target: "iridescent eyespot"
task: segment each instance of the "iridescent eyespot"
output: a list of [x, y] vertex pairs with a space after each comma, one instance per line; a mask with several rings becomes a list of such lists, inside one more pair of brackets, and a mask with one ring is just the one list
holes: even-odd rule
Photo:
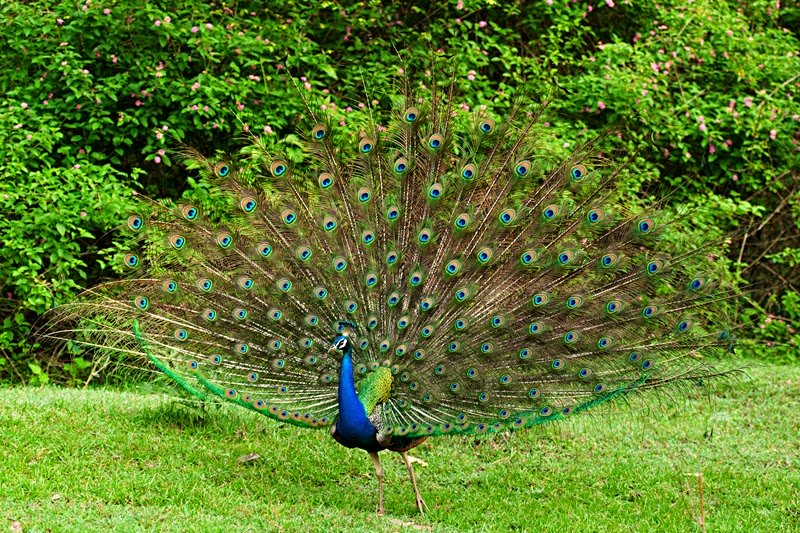
[[149, 305], [149, 300], [147, 297], [143, 296], [138, 296], [134, 298], [134, 303], [137, 308], [141, 310], [145, 310], [148, 309]]
[[260, 243], [256, 246], [256, 250], [258, 254], [262, 257], [266, 257], [270, 256], [272, 252], [272, 248], [269, 244], [265, 243]]
[[372, 197], [370, 188], [365, 187], [361, 187], [357, 193], [357, 197], [359, 202], [364, 203], [368, 202]]
[[130, 215], [127, 222], [129, 228], [134, 231], [140, 231], [144, 226], [144, 222], [141, 216], [137, 215]]
[[313, 254], [312, 250], [306, 246], [301, 246], [296, 249], [296, 254], [299, 259], [304, 262], [311, 258]]
[[377, 327], [378, 323], [378, 318], [373, 315], [371, 315], [368, 319], [367, 326], [370, 330], [374, 329]]
[[188, 333], [185, 329], [179, 328], [175, 330], [174, 335], [175, 338], [180, 341], [184, 341], [188, 339]]
[[316, 298], [320, 300], [324, 300], [327, 296], [328, 292], [324, 287], [314, 287], [313, 292]]
[[409, 166], [409, 162], [407, 158], [401, 157], [396, 160], [393, 167], [394, 171], [398, 174], [404, 174], [408, 170]]
[[405, 111], [404, 116], [404, 120], [409, 123], [415, 122], [419, 116], [419, 111], [414, 107], [410, 107]]
[[281, 278], [275, 282], [276, 285], [279, 290], [284, 293], [290, 291], [292, 287], [292, 282], [289, 280], [285, 278]]
[[457, 289], [455, 293], [455, 297], [458, 302], [463, 302], [467, 300], [471, 295], [471, 290], [468, 288], [460, 288], [462, 289]]
[[359, 151], [363, 154], [368, 154], [372, 152], [375, 146], [374, 140], [369, 137], [363, 137], [359, 143]]
[[314, 140], [319, 141], [325, 138], [327, 134], [327, 127], [322, 124], [317, 124], [312, 130], [311, 136]]
[[239, 320], [243, 320], [247, 318], [248, 314], [246, 310], [242, 308], [235, 308], [232, 313], [233, 317]]
[[400, 209], [396, 206], [391, 206], [387, 209], [386, 213], [387, 219], [390, 221], [395, 221], [399, 218], [400, 214]]
[[463, 213], [454, 220], [454, 224], [455, 228], [460, 229], [466, 229], [470, 221], [470, 217], [467, 213]]
[[487, 342], [486, 342], [481, 345], [480, 349], [481, 353], [488, 354], [486, 353], [490, 353], [493, 351], [494, 347], [493, 343]]
[[542, 333], [544, 329], [544, 327], [543, 323], [539, 322], [534, 322], [530, 324], [528, 329], [529, 333], [533, 335], [537, 335]]
[[604, 268], [610, 268], [618, 262], [618, 258], [617, 254], [613, 253], [609, 253], [602, 256], [600, 260], [601, 266]]
[[[209, 356], [209, 362], [210, 362], [215, 365], [220, 365], [222, 361], [222, 357], [219, 355], [213, 355]], [[238, 345], [236, 351], [242, 353], [246, 353], [247, 351], [247, 346], [245, 345], [240, 345], [242, 344]], [[244, 348], [243, 350], [240, 348]]]
[[250, 213], [254, 211], [257, 206], [257, 200], [253, 197], [248, 196], [241, 199], [239, 203], [240, 208], [246, 213]]
[[400, 300], [400, 294], [397, 292], [392, 292], [387, 298], [387, 303], [390, 307], [394, 307]]
[[333, 184], [333, 178], [332, 174], [326, 172], [319, 175], [318, 179], [318, 183], [322, 189], [326, 189], [330, 188]]
[[689, 284], [689, 289], [692, 290], [698, 290], [702, 288], [705, 284], [705, 279], [701, 278], [693, 278]]
[[319, 323], [319, 318], [315, 315], [310, 314], [305, 317], [305, 323], [310, 326], [315, 326]]
[[430, 240], [432, 235], [431, 229], [426, 228], [422, 230], [421, 230], [418, 235], [418, 239], [419, 243], [423, 244], [427, 244]]
[[248, 381], [252, 382], [256, 382], [258, 379], [258, 374], [254, 372], [250, 372], [247, 377]]
[[612, 314], [616, 314], [622, 309], [623, 305], [620, 300], [611, 300], [606, 304], [605, 308], [608, 313]]
[[498, 218], [502, 225], [506, 225], [511, 224], [516, 218], [517, 214], [516, 210], [509, 208], [501, 212]]
[[448, 345], [448, 351], [451, 352], [457, 352], [460, 348], [460, 343], [456, 341], [451, 341]]
[[179, 250], [185, 246], [186, 242], [185, 238], [183, 236], [175, 234], [170, 236], [168, 240], [172, 247]]
[[528, 394], [529, 398], [534, 399], [540, 396], [541, 393], [539, 389], [535, 388], [533, 388], [529, 390]]
[[693, 322], [694, 321], [686, 319], [688, 320], [682, 320], [677, 326], [677, 330], [682, 333], [688, 331], [693, 326]]
[[485, 119], [480, 122], [478, 128], [481, 133], [486, 134], [490, 134], [494, 130], [495, 124], [492, 119]]
[[651, 360], [645, 360], [644, 362], [643, 360], [641, 367], [643, 370], [647, 370], [651, 369], [653, 365], [653, 361]]
[[216, 320], [218, 316], [216, 311], [210, 308], [208, 308], [203, 311], [203, 317], [208, 321], [214, 321]]
[[597, 347], [600, 349], [605, 349], [613, 345], [613, 339], [609, 337], [601, 337], [597, 342]]
[[573, 344], [578, 340], [579, 336], [577, 332], [573, 331], [569, 331], [563, 335], [563, 340], [565, 344]]
[[287, 164], [285, 161], [278, 159], [279, 160], [274, 160], [270, 166], [270, 170], [271, 174], [275, 177], [281, 177], [287, 172], [288, 168]]
[[405, 329], [409, 324], [409, 318], [405, 316], [403, 316], [397, 321], [397, 325], [398, 329]]
[[433, 150], [437, 150], [442, 147], [444, 143], [444, 139], [442, 135], [438, 134], [432, 134], [428, 139], [428, 146]]
[[581, 368], [578, 373], [579, 377], [584, 378], [586, 378], [590, 376], [592, 372], [590, 369], [586, 368]]
[[[402, 344], [397, 347], [395, 351], [395, 355], [398, 357], [402, 357], [406, 353], [407, 349], [406, 345]], [[401, 378], [402, 380], [402, 375]]]
[[468, 325], [468, 323], [466, 319], [462, 318], [459, 318], [455, 320], [454, 324], [454, 328], [459, 331], [464, 330]]
[[223, 178], [227, 176], [230, 172], [231, 168], [226, 162], [220, 162], [215, 165], [214, 172], [218, 177]]
[[528, 160], [524, 160], [517, 163], [514, 168], [514, 173], [519, 177], [523, 177], [525, 176], [530, 172], [531, 164]]
[[510, 383], [511, 383], [512, 379], [510, 375], [506, 374], [500, 376], [499, 380], [498, 380], [501, 385], [506, 385]]
[[373, 273], [368, 273], [365, 278], [365, 283], [368, 288], [371, 288], [375, 286], [378, 282], [378, 278], [377, 274]]
[[561, 252], [558, 256], [558, 262], [562, 265], [567, 265], [572, 260], [574, 256], [573, 252], [569, 251], [563, 251], [565, 252]]
[[324, 218], [323, 223], [323, 229], [328, 232], [332, 231], [336, 228], [338, 223], [337, 222], [335, 218], [331, 216], [328, 216]]
[[441, 375], [445, 373], [446, 369], [445, 365], [441, 364], [438, 364], [434, 369], [434, 373], [437, 375]]
[[396, 251], [391, 251], [386, 254], [386, 261], [387, 265], [393, 265], [397, 262], [399, 257]]
[[651, 218], [646, 218], [639, 221], [637, 227], [638, 231], [642, 234], [647, 234], [651, 232], [655, 227], [655, 222]]
[[529, 348], [523, 348], [519, 351], [519, 355], [518, 353], [520, 359], [525, 360], [529, 358], [532, 354], [532, 350]]
[[135, 268], [140, 265], [140, 260], [137, 254], [129, 253], [124, 256], [123, 260], [125, 265], [129, 268]]
[[433, 306], [434, 302], [432, 298], [424, 298], [420, 303], [420, 310], [425, 311], [426, 311], [430, 310]]
[[630, 362], [637, 362], [640, 358], [640, 354], [637, 352], [633, 352], [629, 354], [628, 358]]
[[556, 217], [560, 210], [559, 206], [553, 204], [544, 208], [542, 213], [543, 217], [547, 220], [552, 220]]
[[460, 174], [462, 178], [466, 181], [472, 181], [477, 175], [477, 167], [473, 164], [466, 164], [462, 169]]
[[354, 313], [357, 309], [358, 306], [357, 303], [351, 300], [348, 300], [344, 302], [344, 307], [347, 313]]
[[455, 259], [447, 263], [445, 267], [445, 272], [449, 275], [456, 275], [461, 269], [461, 262]]
[[443, 192], [443, 186], [439, 183], [434, 183], [429, 187], [428, 192], [428, 197], [432, 200], [438, 200], [441, 196]]
[[581, 181], [585, 177], [587, 173], [587, 168], [583, 165], [575, 165], [570, 171], [570, 177], [575, 181]]
[[532, 304], [537, 307], [541, 306], [549, 302], [549, 296], [545, 293], [536, 293], [532, 298]]
[[335, 257], [332, 262], [332, 264], [336, 272], [343, 272], [347, 267], [347, 262], [343, 257], [339, 256], [340, 257]]
[[506, 321], [505, 317], [501, 315], [496, 315], [491, 318], [491, 319], [490, 323], [493, 328], [498, 328], [504, 325]]
[[538, 255], [535, 250], [525, 250], [520, 256], [520, 262], [525, 266], [530, 266], [536, 259]]
[[587, 221], [591, 224], [595, 224], [604, 218], [604, 212], [599, 209], [593, 209], [588, 212], [586, 217]]
[[650, 261], [647, 265], [647, 272], [649, 275], [653, 275], [657, 273], [661, 270], [663, 266], [663, 262], [660, 260]]
[[288, 226], [292, 225], [297, 221], [297, 216], [294, 211], [289, 209], [282, 210], [281, 217], [282, 221]]
[[419, 349], [414, 352], [413, 358], [416, 360], [423, 360], [426, 354], [425, 350]]
[[490, 262], [493, 256], [493, 250], [488, 247], [483, 247], [477, 251], [476, 257], [478, 261], [481, 265], [485, 265]]
[[163, 290], [168, 293], [173, 293], [177, 291], [178, 287], [177, 283], [176, 282], [171, 280], [167, 280], [162, 283], [162, 290]]
[[365, 245], [369, 246], [373, 243], [375, 239], [375, 235], [373, 231], [371, 230], [364, 230], [361, 235], [361, 242]]
[[467, 377], [471, 378], [475, 378], [476, 377], [478, 373], [476, 369], [474, 368], [469, 368], [466, 372]]
[[202, 278], [197, 281], [197, 288], [204, 292], [210, 292], [213, 287], [213, 283], [210, 279], [206, 278]]
[[554, 369], [558, 370], [564, 368], [566, 364], [564, 360], [560, 359], [556, 359], [552, 361], [551, 366]]
[[[489, 398], [489, 394], [485, 392], [481, 392], [478, 396], [478, 400], [481, 402], [487, 402]], [[476, 428], [478, 431], [485, 430], [485, 425], [483, 424], [479, 424]]]
[[226, 233], [221, 233], [223, 234], [218, 235], [216, 239], [217, 244], [223, 249], [227, 249], [231, 247], [233, 243], [233, 239], [231, 235]]
[[420, 271], [416, 271], [411, 273], [411, 275], [409, 279], [409, 283], [414, 287], [415, 287], [419, 286], [422, 282], [423, 278], [423, 273]]
[[649, 318], [655, 315], [658, 309], [654, 306], [647, 306], [642, 310], [641, 315], [645, 318]]

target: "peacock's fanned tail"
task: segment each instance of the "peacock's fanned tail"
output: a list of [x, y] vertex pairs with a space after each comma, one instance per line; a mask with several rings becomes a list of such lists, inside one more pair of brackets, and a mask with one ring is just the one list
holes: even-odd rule
[[337, 356], [328, 349], [340, 320], [358, 324], [356, 379], [383, 365], [393, 373], [392, 394], [381, 410], [385, 433], [412, 436], [489, 432], [536, 425], [577, 413], [626, 393], [712, 374], [708, 356], [725, 340], [709, 321], [723, 296], [715, 283], [693, 272], [703, 247], [673, 255], [659, 234], [671, 221], [656, 208], [652, 213], [632, 213], [615, 203], [620, 167], [610, 167], [596, 156], [594, 142], [579, 147], [565, 160], [554, 163], [543, 156], [538, 143], [547, 132], [540, 118], [544, 106], [522, 102], [497, 122], [484, 111], [467, 120], [455, 111], [448, 94], [432, 90], [406, 96], [382, 128], [373, 109], [362, 112], [363, 130], [357, 137], [310, 111], [302, 164], [266, 152], [258, 141], [240, 158], [209, 160], [194, 153], [195, 162], [224, 192], [224, 207], [206, 215], [197, 206], [146, 204], [127, 220], [127, 229], [140, 236], [140, 249], [123, 257], [132, 278], [93, 288], [77, 303], [62, 307], [51, 325], [52, 337], [76, 336], [83, 344], [143, 356], [198, 398], [221, 397], [280, 420], [308, 427], [327, 427], [336, 417]]

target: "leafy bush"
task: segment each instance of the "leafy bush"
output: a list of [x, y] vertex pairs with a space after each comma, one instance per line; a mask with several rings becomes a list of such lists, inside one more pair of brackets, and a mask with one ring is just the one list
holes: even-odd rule
[[[8, 245], [0, 252], [0, 284], [3, 288], [3, 330], [0, 334], [0, 382], [49, 374], [31, 362], [24, 340], [31, 323], [50, 305], [71, 299], [77, 290], [112, 274], [103, 258], [117, 247], [107, 232], [125, 218], [134, 188], [151, 197], [178, 197], [188, 187], [203, 191], [174, 160], [174, 148], [182, 142], [207, 154], [237, 149], [245, 135], [261, 134], [267, 144], [286, 137], [282, 146], [293, 157], [300, 155], [291, 135], [301, 114], [316, 113], [320, 106], [345, 121], [356, 102], [393, 92], [398, 65], [414, 73], [430, 68], [436, 50], [455, 55], [455, 79], [465, 102], [472, 107], [491, 101], [500, 111], [525, 87], [559, 86], [551, 107], [561, 115], [563, 150], [612, 127], [619, 133], [615, 149], [637, 152], [639, 174], [626, 183], [630, 194], [676, 189], [670, 200], [695, 206], [695, 232], [728, 231], [745, 218], [773, 217], [742, 243], [739, 271], [756, 280], [769, 276], [768, 267], [797, 287], [798, 275], [792, 267], [800, 248], [797, 214], [800, 198], [793, 186], [798, 166], [798, 7], [776, 7], [775, 2], [639, 1], [506, 3], [483, 0], [450, 0], [431, 12], [429, 3], [307, 3], [292, 0], [275, 5], [245, 0], [233, 4], [177, 1], [131, 2], [31, 2], [3, 3], [0, 57], [6, 67], [0, 77], [3, 158], [0, 162], [0, 227]], [[66, 378], [77, 380], [85, 368], [67, 367]]]

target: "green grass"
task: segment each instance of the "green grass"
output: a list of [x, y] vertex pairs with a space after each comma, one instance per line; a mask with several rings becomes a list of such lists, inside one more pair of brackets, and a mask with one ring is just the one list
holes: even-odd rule
[[[478, 440], [469, 437], [432, 439], [412, 452], [430, 466], [416, 466], [420, 488], [431, 510], [425, 517], [418, 516], [403, 464], [397, 454], [382, 454], [386, 476], [386, 516], [376, 517], [376, 481], [367, 454], [338, 446], [325, 431], [304, 431], [231, 407], [198, 411], [165, 396], [121, 391], [23, 388], [0, 390], [0, 519], [5, 530], [17, 521], [25, 531], [179, 530], [184, 531], [399, 531], [420, 529], [438, 531], [700, 531], [697, 471], [703, 473], [705, 522], [709, 531], [799, 531], [800, 522], [800, 368], [765, 366], [751, 369], [749, 379], [716, 383], [694, 391], [687, 400], [660, 396], [542, 428]], [[236, 459], [254, 451], [261, 458], [240, 464]]]

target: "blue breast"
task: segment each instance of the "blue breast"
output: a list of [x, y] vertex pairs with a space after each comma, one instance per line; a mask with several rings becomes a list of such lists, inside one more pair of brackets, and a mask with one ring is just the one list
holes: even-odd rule
[[345, 353], [340, 366], [338, 392], [339, 417], [336, 426], [336, 438], [342, 444], [348, 447], [356, 447], [371, 451], [376, 451], [382, 448], [377, 442], [376, 437], [377, 430], [370, 421], [363, 405], [357, 395], [354, 382], [351, 352], [349, 348]]

